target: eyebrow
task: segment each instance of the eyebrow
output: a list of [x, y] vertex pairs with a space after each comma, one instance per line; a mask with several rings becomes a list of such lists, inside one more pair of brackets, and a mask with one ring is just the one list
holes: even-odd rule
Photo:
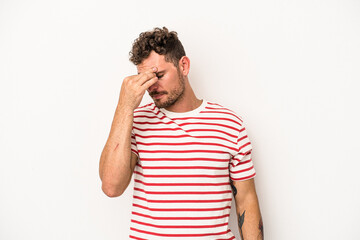
[[[156, 75], [161, 74], [167, 71], [165, 70], [161, 70], [163, 71], [159, 71], [155, 73]], [[140, 74], [139, 71], [138, 74]]]

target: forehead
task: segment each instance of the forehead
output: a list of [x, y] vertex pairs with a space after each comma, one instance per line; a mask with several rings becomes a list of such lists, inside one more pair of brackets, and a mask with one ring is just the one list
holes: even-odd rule
[[151, 51], [150, 55], [139, 64], [137, 66], [138, 73], [144, 72], [145, 71], [153, 67], [157, 67], [158, 69], [158, 71], [160, 71], [164, 69], [170, 67], [168, 66], [173, 64], [165, 61], [165, 57], [166, 56], [157, 54], [155, 51]]

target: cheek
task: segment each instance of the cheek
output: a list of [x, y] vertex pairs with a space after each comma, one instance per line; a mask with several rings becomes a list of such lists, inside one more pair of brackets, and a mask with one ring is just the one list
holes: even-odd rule
[[178, 81], [178, 76], [175, 74], [167, 74], [169, 75], [163, 76], [160, 80], [160, 82], [165, 84], [169, 86], [174, 85], [176, 85]]

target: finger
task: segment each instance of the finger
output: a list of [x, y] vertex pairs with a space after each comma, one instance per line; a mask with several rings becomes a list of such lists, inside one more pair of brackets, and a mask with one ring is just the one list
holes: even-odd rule
[[145, 82], [156, 76], [155, 71], [156, 73], [157, 69], [158, 68], [154, 67], [144, 72], [139, 74], [139, 76], [137, 80], [137, 82], [141, 85]]
[[158, 79], [156, 76], [154, 77], [149, 80], [143, 83], [145, 84], [141, 85], [141, 89], [142, 87], [144, 91], [145, 90], [147, 89], [152, 85], [158, 81]]

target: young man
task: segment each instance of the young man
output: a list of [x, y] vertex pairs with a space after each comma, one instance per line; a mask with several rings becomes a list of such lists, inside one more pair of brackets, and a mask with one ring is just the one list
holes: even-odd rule
[[[118, 103], [108, 139], [101, 155], [99, 170], [103, 192], [110, 197], [120, 196], [128, 186], [134, 172], [134, 184], [130, 234], [129, 239], [187, 239], [191, 240], [228, 239], [236, 239], [228, 226], [232, 198], [234, 194], [240, 234], [243, 240], [263, 239], [263, 224], [254, 182], [255, 172], [251, 156], [252, 146], [241, 117], [231, 110], [215, 102], [197, 98], [189, 82], [188, 75], [190, 67], [190, 60], [185, 54], [184, 49], [175, 32], [164, 27], [141, 33], [133, 44], [130, 59], [137, 67], [138, 74], [125, 78], [122, 84]], [[153, 103], [139, 105], [146, 90], [153, 99]]]

